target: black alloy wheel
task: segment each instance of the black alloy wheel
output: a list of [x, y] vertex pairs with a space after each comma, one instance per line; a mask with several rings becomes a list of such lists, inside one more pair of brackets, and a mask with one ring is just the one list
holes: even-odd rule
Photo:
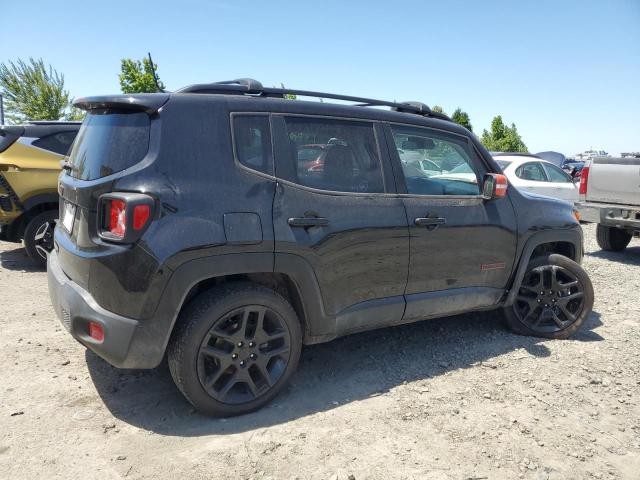
[[289, 360], [291, 336], [284, 321], [277, 312], [261, 305], [247, 305], [232, 311], [218, 320], [205, 336], [198, 352], [198, 377], [202, 386], [211, 397], [223, 403], [236, 405], [249, 402], [256, 399], [269, 390], [283, 375]]
[[167, 354], [170, 371], [176, 385], [183, 394], [200, 412], [215, 416], [230, 416], [243, 414], [256, 410], [271, 401], [286, 387], [298, 364], [301, 352], [303, 335], [301, 322], [289, 301], [277, 292], [265, 286], [247, 282], [232, 282], [214, 287], [199, 294], [182, 310], [168, 346]]
[[25, 249], [29, 257], [43, 267], [46, 266], [47, 256], [53, 249], [54, 245], [54, 230], [58, 215], [58, 210], [48, 210], [35, 215], [27, 224], [23, 236]]
[[557, 339], [565, 339], [577, 332], [585, 322], [592, 310], [594, 299], [593, 287], [588, 275], [580, 265], [569, 258], [559, 254], [549, 254], [532, 259], [529, 264], [513, 304], [504, 308], [506, 322], [514, 332], [524, 335], [536, 336]]
[[35, 248], [40, 258], [46, 262], [47, 255], [53, 250], [53, 239], [55, 226], [55, 222], [45, 222], [37, 229], [34, 236], [35, 244]]
[[516, 306], [515, 311], [522, 323], [535, 332], [542, 333], [554, 333], [565, 329], [576, 322], [585, 304], [584, 286], [580, 282], [576, 275], [561, 266], [553, 265], [545, 265], [533, 269], [527, 273], [516, 298]]

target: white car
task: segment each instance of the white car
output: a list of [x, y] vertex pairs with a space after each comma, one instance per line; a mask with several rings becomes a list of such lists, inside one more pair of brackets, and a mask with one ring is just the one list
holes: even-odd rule
[[512, 185], [519, 189], [533, 193], [565, 200], [575, 204], [579, 199], [579, 191], [571, 176], [555, 165], [532, 154], [503, 153], [505, 154], [492, 154]]

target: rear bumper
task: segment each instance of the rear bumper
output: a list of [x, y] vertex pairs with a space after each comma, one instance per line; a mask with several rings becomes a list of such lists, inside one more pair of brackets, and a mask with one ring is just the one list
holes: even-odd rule
[[[150, 368], [154, 366], [143, 358], [139, 358], [131, 350], [132, 341], [139, 327], [139, 322], [110, 312], [99, 306], [89, 293], [67, 277], [60, 266], [57, 253], [54, 251], [49, 255], [47, 273], [50, 298], [57, 315], [65, 328], [74, 338], [111, 364], [121, 368]], [[97, 322], [102, 325], [104, 332], [104, 340], [100, 342], [89, 336], [89, 321]]]
[[613, 204], [586, 202], [580, 202], [576, 204], [582, 221], [593, 223], [598, 223], [607, 226], [637, 230], [640, 230], [640, 207], [636, 206], [629, 206]]

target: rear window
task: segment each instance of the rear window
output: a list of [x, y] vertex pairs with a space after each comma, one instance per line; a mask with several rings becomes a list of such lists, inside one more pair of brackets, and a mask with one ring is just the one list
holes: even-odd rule
[[105, 109], [106, 110], [93, 110], [87, 114], [78, 134], [70, 155], [71, 175], [76, 178], [84, 180], [91, 180], [110, 175], [130, 167], [141, 161], [147, 153], [149, 146], [150, 122], [149, 116], [142, 112], [129, 112]]
[[506, 168], [511, 162], [512, 161], [500, 160], [495, 160], [496, 162], [500, 167], [502, 169]]

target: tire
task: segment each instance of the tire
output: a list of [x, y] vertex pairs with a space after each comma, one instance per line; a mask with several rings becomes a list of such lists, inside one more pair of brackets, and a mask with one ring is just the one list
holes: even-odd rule
[[46, 267], [47, 255], [53, 248], [53, 230], [58, 217], [58, 210], [48, 210], [40, 213], [31, 219], [26, 226], [23, 238], [24, 246], [28, 256], [42, 267]]
[[596, 232], [597, 236], [597, 242], [601, 249], [608, 251], [614, 251], [618, 252], [624, 250], [630, 242], [632, 238], [632, 234], [625, 230], [618, 228], [605, 226], [598, 223]]
[[171, 374], [176, 385], [190, 403], [202, 413], [213, 416], [231, 416], [244, 414], [260, 408], [269, 402], [284, 389], [298, 364], [302, 343], [301, 327], [297, 315], [289, 303], [276, 292], [260, 285], [248, 283], [229, 283], [198, 295], [181, 313], [168, 347], [168, 362]]
[[580, 265], [568, 258], [558, 254], [550, 254], [533, 259], [529, 264], [513, 305], [504, 309], [507, 325], [517, 334], [555, 339], [566, 339], [579, 330], [592, 310], [594, 297], [592, 284], [587, 274]]

